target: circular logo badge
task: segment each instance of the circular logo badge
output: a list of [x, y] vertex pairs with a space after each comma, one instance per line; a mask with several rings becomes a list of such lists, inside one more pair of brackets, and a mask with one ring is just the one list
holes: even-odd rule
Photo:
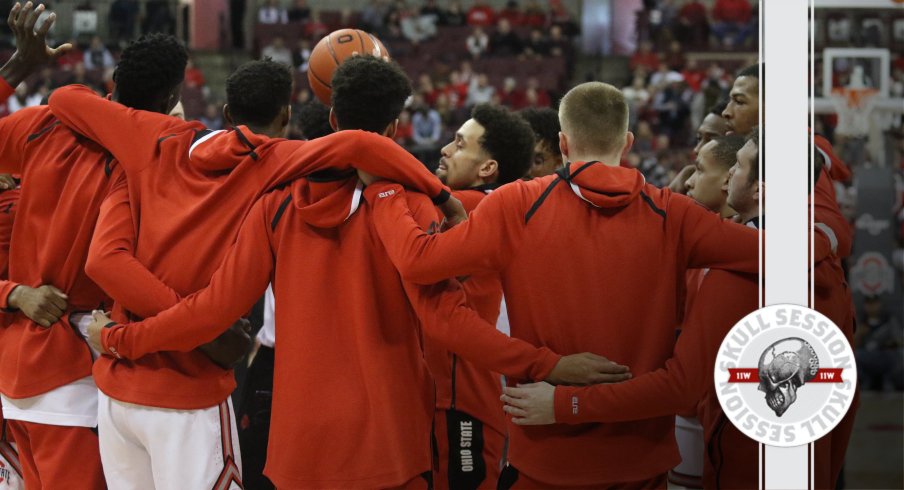
[[790, 447], [813, 442], [829, 432], [841, 421], [853, 402], [857, 377], [854, 352], [841, 330], [829, 319], [817, 311], [797, 305], [781, 304], [762, 308], [746, 316], [731, 329], [721, 345], [716, 361], [714, 380], [718, 399], [727, 418], [744, 434], [757, 441], [771, 446]]

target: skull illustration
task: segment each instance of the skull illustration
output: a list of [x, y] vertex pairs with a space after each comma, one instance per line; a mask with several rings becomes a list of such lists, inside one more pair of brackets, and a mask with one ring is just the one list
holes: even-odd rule
[[760, 383], [758, 389], [766, 393], [765, 399], [769, 407], [780, 417], [796, 400], [796, 391], [808, 381], [814, 378], [819, 368], [819, 362], [816, 352], [810, 344], [802, 339], [793, 337], [778, 341], [769, 346], [762, 354], [759, 361], [759, 373]]

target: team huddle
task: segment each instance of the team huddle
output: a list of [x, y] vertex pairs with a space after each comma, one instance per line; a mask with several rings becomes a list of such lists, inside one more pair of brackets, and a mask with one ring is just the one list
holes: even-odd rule
[[[712, 366], [721, 339], [735, 322], [758, 307], [758, 233], [764, 176], [759, 172], [759, 66], [740, 71], [728, 101], [707, 116], [700, 127], [696, 166], [664, 190], [648, 184], [638, 170], [619, 165], [633, 143], [625, 97], [611, 85], [589, 81], [567, 92], [556, 111], [517, 114], [491, 104], [478, 105], [443, 151], [436, 175], [392, 140], [412, 84], [395, 62], [370, 56], [348, 57], [333, 73], [328, 124], [335, 132], [304, 141], [286, 140], [293, 80], [287, 68], [269, 60], [246, 62], [227, 79], [224, 119], [230, 129], [217, 131], [168, 115], [178, 102], [188, 54], [175, 37], [155, 34], [133, 41], [121, 55], [110, 100], [76, 84], [57, 89], [46, 103], [0, 119], [0, 171], [22, 179], [9, 245], [7, 277], [0, 281], [0, 392], [5, 426], [2, 447], [18, 450], [17, 470], [26, 488], [243, 489], [243, 464], [231, 394], [237, 388], [232, 369], [249, 351], [246, 315], [271, 286], [274, 316], [273, 397], [265, 475], [278, 488], [665, 488], [669, 470], [688, 457], [701, 461], [704, 487], [756, 488], [756, 445], [727, 423], [713, 391]], [[822, 164], [812, 194], [816, 210], [816, 305], [851, 336], [850, 297], [839, 265], [851, 243], [834, 199], [831, 175], [845, 170], [824, 142], [817, 141]], [[0, 72], [3, 92], [66, 49], [44, 45], [49, 22], [34, 32], [40, 11], [29, 3], [13, 7], [9, 22], [17, 38], [17, 51]], [[835, 486], [851, 427], [844, 424], [816, 446], [827, 455], [816, 486]], [[700, 421], [707, 446], [680, 455], [675, 437], [676, 414]], [[496, 328], [503, 316], [509, 335]]]

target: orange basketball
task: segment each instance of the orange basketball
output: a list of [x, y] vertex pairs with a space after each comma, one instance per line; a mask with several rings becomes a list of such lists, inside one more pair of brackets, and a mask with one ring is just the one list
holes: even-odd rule
[[309, 83], [316, 97], [327, 106], [331, 106], [331, 82], [334, 71], [344, 60], [350, 57], [355, 53], [380, 57], [389, 56], [388, 51], [378, 38], [371, 34], [362, 30], [346, 28], [334, 31], [319, 41], [312, 51], [309, 59], [308, 72]]

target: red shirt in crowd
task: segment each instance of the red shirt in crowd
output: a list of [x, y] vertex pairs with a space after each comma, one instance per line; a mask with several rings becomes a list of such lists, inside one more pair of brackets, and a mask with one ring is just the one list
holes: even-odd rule
[[[364, 197], [373, 202], [377, 232], [403, 277], [424, 284], [445, 278], [484, 272], [500, 272], [513, 336], [564, 353], [597, 352], [630, 367], [635, 376], [661, 368], [673, 352], [678, 305], [677, 292], [688, 268], [721, 267], [755, 273], [758, 263], [756, 230], [724, 221], [688, 198], [646, 184], [639, 171], [595, 163], [571, 163], [565, 178], [555, 175], [529, 181], [517, 181], [495, 190], [476, 208], [467, 221], [442, 234], [426, 235], [410, 217], [400, 185], [379, 182], [366, 188]], [[640, 480], [662, 474], [678, 462], [673, 414], [632, 422], [608, 424], [586, 423], [528, 427], [509, 424], [509, 458], [513, 466], [533, 479], [552, 484], [587, 486]], [[593, 404], [579, 402], [579, 419]], [[538, 287], [556, 294], [537, 294]], [[641, 297], [644, 308], [637, 307]]]
[[475, 5], [470, 8], [467, 13], [466, 20], [467, 24], [471, 26], [491, 26], [496, 24], [496, 15], [494, 10], [490, 7], [486, 5]]
[[749, 22], [752, 14], [752, 8], [749, 0], [716, 0], [712, 15], [714, 20], [718, 21], [741, 24]]

